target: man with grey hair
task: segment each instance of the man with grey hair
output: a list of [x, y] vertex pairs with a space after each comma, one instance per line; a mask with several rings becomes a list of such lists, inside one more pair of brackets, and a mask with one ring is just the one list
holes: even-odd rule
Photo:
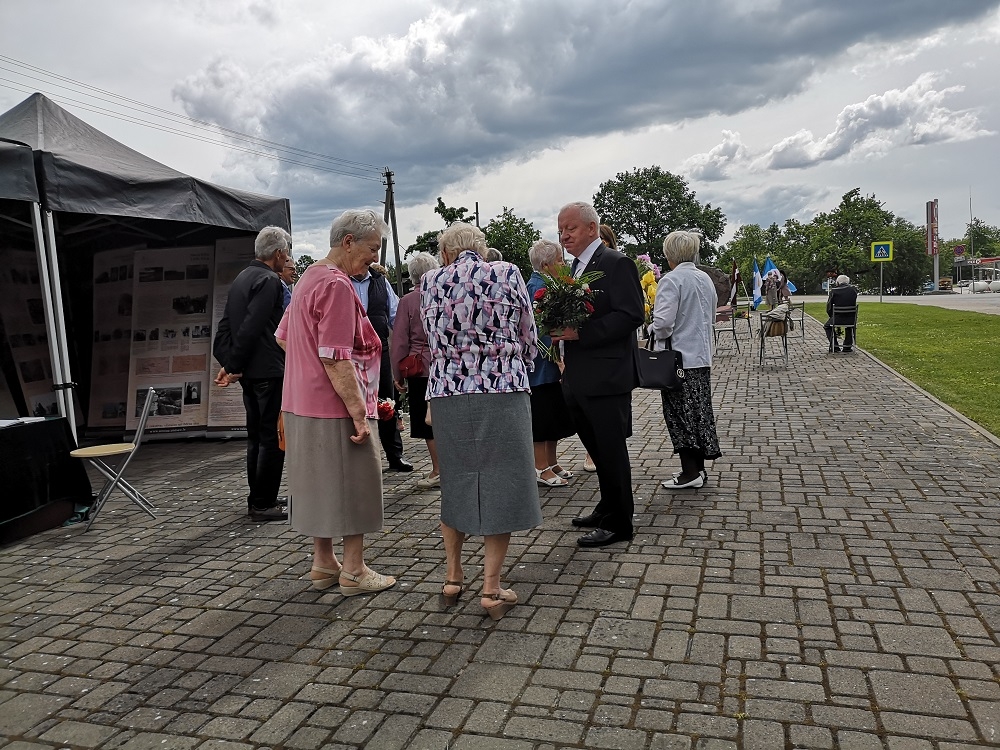
[[[827, 334], [829, 345], [829, 353], [842, 352], [852, 352], [854, 343], [854, 326], [856, 322], [856, 314], [845, 318], [842, 313], [835, 317], [833, 307], [856, 307], [858, 292], [856, 288], [850, 285], [850, 278], [842, 274], [836, 278], [835, 285], [831, 289], [828, 297], [827, 306], [828, 320], [824, 325]], [[837, 326], [853, 326], [844, 328], [844, 343], [842, 349], [837, 337]]]
[[269, 226], [260, 231], [255, 242], [255, 258], [236, 278], [232, 284], [213, 344], [213, 354], [222, 366], [214, 380], [217, 386], [226, 387], [237, 380], [241, 385], [247, 418], [247, 439], [248, 515], [255, 521], [285, 520], [288, 513], [279, 505], [278, 494], [284, 462], [284, 451], [280, 450], [277, 429], [281, 403], [285, 356], [274, 337], [283, 313], [284, 288], [278, 275], [291, 257], [291, 236], [281, 227]]
[[558, 216], [559, 237], [563, 247], [574, 259], [570, 270], [575, 278], [594, 270], [604, 275], [590, 284], [598, 293], [593, 314], [578, 330], [567, 328], [551, 339], [565, 341], [563, 389], [567, 405], [584, 446], [596, 465], [601, 497], [594, 512], [572, 520], [573, 526], [593, 529], [576, 541], [581, 547], [600, 547], [632, 539], [634, 532], [632, 521], [634, 506], [630, 463], [626, 440], [632, 433], [631, 391], [637, 386], [636, 364], [637, 352], [636, 330], [644, 320], [643, 294], [634, 261], [602, 243], [599, 232], [600, 222], [593, 205], [576, 201], [563, 207]]

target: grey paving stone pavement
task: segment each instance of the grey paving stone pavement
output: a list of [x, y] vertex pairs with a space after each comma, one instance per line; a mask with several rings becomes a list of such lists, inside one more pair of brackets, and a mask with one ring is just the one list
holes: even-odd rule
[[[0, 747], [161, 749], [331, 748], [501, 750], [580, 748], [691, 750], [754, 748], [937, 749], [1000, 747], [1000, 444], [866, 354], [828, 355], [820, 323], [808, 318], [805, 338], [793, 331], [789, 367], [772, 360], [760, 368], [744, 337], [740, 354], [723, 335], [713, 371], [722, 456], [705, 488], [670, 492], [659, 485], [677, 468], [655, 393], [635, 392], [632, 449], [638, 532], [632, 545], [580, 550], [569, 519], [593, 508], [597, 478], [582, 471], [583, 450], [576, 439], [565, 441], [562, 454], [578, 473], [567, 488], [542, 489], [542, 526], [513, 536], [506, 579], [524, 600], [501, 622], [483, 617], [474, 594], [443, 612], [436, 598], [444, 573], [436, 491], [417, 491], [414, 474], [385, 473], [386, 528], [367, 540], [370, 563], [400, 580], [388, 593], [347, 598], [309, 588], [309, 543], [284, 524], [249, 523], [245, 515], [242, 442], [153, 442], [141, 449], [128, 473], [161, 512], [154, 522], [120, 496], [112, 498], [93, 529], [53, 529], [0, 550]], [[466, 569], [473, 593], [480, 587], [482, 540], [471, 541]], [[424, 447], [407, 439], [407, 455], [427, 470]]]

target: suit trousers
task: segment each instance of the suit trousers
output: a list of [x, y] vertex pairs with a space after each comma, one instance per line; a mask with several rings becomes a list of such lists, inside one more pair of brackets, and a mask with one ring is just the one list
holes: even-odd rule
[[[403, 442], [398, 426], [398, 420], [394, 418], [389, 420], [378, 420], [378, 432], [381, 445], [390, 464], [397, 463], [403, 459]], [[392, 399], [398, 403], [398, 400], [393, 382], [387, 345], [383, 350], [381, 363], [378, 396], [383, 399], [387, 398]]]
[[565, 400], [581, 440], [596, 465], [601, 497], [594, 512], [603, 517], [599, 528], [618, 533], [633, 533], [634, 504], [630, 461], [626, 440], [632, 433], [632, 393], [596, 396], [577, 395], [564, 386]]
[[277, 499], [284, 463], [285, 453], [279, 448], [277, 424], [281, 406], [283, 378], [252, 379], [243, 377], [240, 381], [247, 418], [247, 473], [249, 489], [248, 508], [266, 509], [277, 505]]

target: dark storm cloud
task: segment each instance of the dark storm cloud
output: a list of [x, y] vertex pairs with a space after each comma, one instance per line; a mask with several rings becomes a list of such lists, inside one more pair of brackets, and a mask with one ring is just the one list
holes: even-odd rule
[[[265, 63], [252, 71], [222, 59], [177, 85], [175, 92], [191, 115], [295, 146], [377, 166], [389, 165], [395, 170], [401, 204], [430, 200], [441, 187], [479, 169], [559, 146], [573, 138], [602, 135], [701, 117], [712, 113], [733, 114], [786, 98], [804, 89], [812, 75], [857, 43], [899, 41], [987, 15], [1000, 0], [879, 0], [713, 0], [697, 3], [632, 2], [625, 4], [576, 0], [569, 2], [509, 2], [471, 7], [457, 2], [443, 3], [402, 37], [371, 37], [337, 40], [319, 55], [292, 68]], [[319, 175], [283, 164], [262, 188], [284, 190], [302, 211], [356, 200], [359, 190], [379, 194], [380, 187], [332, 174]], [[809, 158], [816, 145], [797, 141], [772, 155], [774, 162]], [[709, 179], [718, 160], [738, 157], [725, 149], [701, 166]]]

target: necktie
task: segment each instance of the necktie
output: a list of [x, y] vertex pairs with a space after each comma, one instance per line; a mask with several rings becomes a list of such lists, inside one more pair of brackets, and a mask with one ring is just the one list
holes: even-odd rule
[[571, 265], [571, 274], [576, 278], [576, 273], [580, 262], [578, 258], [575, 258]]

